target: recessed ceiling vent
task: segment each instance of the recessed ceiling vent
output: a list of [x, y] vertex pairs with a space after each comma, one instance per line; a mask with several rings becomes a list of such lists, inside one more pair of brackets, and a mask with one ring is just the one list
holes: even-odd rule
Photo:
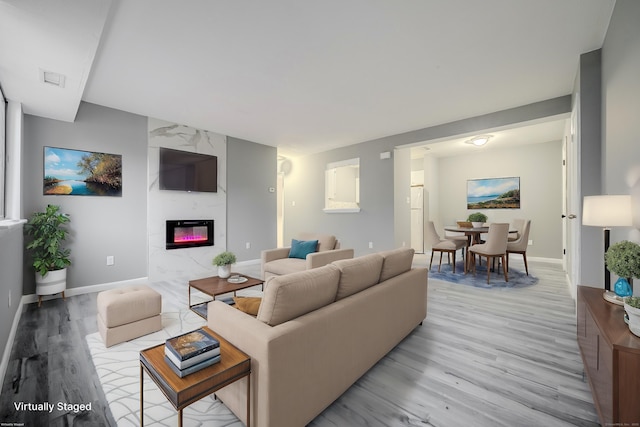
[[65, 87], [65, 83], [66, 77], [62, 74], [50, 71], [45, 71], [47, 70], [40, 69], [40, 79], [43, 83], [63, 88]]

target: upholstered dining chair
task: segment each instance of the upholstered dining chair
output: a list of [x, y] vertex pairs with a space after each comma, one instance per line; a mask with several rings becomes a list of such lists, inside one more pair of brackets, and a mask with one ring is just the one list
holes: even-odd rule
[[[448, 261], [451, 262], [451, 254], [452, 256], [452, 270], [455, 274], [456, 264], [456, 254], [459, 249], [462, 249], [464, 255], [464, 250], [467, 246], [467, 239], [463, 240], [441, 239], [435, 228], [433, 221], [428, 221], [426, 229], [426, 234], [427, 242], [431, 247], [431, 258], [429, 266], [429, 270], [431, 269], [433, 258], [435, 252], [440, 252], [440, 263], [438, 267], [438, 272], [440, 272], [442, 261], [442, 257], [443, 253], [447, 253]], [[466, 262], [463, 267], [466, 274]]]
[[[453, 234], [449, 233], [445, 230], [444, 238], [450, 240], [457, 240], [461, 241], [468, 242], [469, 240], [467, 236], [463, 234], [455, 233]], [[464, 250], [463, 253], [464, 255]]]
[[509, 255], [512, 253], [524, 255], [523, 256], [526, 274], [528, 275], [528, 266], [527, 262], [526, 253], [528, 245], [528, 238], [531, 224], [531, 220], [526, 220], [525, 219], [521, 234], [519, 231], [519, 237], [517, 240], [507, 243], [507, 255], [506, 260], [507, 272], [509, 268]]
[[512, 222], [511, 228], [516, 230], [518, 232], [516, 233], [510, 233], [508, 237], [508, 242], [510, 242], [515, 241], [519, 239], [522, 233], [526, 219], [514, 219]]
[[509, 230], [509, 223], [490, 223], [486, 243], [472, 245], [468, 251], [467, 261], [470, 263], [466, 270], [472, 267], [475, 275], [476, 269], [476, 255], [487, 258], [487, 283], [490, 283], [490, 277], [491, 267], [495, 258], [500, 258], [505, 279], [508, 283], [508, 277], [506, 263], [507, 242]]

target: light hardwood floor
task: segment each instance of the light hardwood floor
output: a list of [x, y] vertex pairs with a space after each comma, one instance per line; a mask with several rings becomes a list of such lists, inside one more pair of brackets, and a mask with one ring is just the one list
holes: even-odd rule
[[[530, 261], [530, 272], [541, 279], [537, 284], [527, 288], [511, 289], [506, 288], [484, 289], [434, 280], [429, 280], [427, 316], [423, 324], [367, 373], [339, 399], [312, 422], [311, 426], [526, 426], [594, 426], [598, 423], [588, 383], [583, 379], [583, 367], [576, 339], [575, 303], [571, 298], [560, 265]], [[415, 265], [428, 266], [428, 258], [417, 255]], [[523, 270], [523, 266], [514, 259], [509, 266]]]
[[[592, 426], [598, 425], [588, 384], [583, 380], [583, 368], [576, 340], [575, 308], [559, 265], [530, 261], [530, 272], [541, 279], [534, 287], [514, 289], [484, 289], [429, 280], [427, 319], [343, 395], [312, 422], [310, 426]], [[107, 405], [88, 352], [85, 335], [96, 331], [95, 293], [59, 300], [45, 301], [39, 310], [34, 303], [24, 308], [0, 397], [0, 422], [24, 422], [26, 426], [115, 425]], [[32, 402], [50, 401], [93, 402], [92, 411], [78, 416], [56, 412], [50, 415], [31, 412], [15, 412], [13, 402]], [[186, 289], [179, 289], [172, 300], [183, 299], [186, 306]], [[415, 265], [428, 266], [426, 257], [417, 255]], [[258, 274], [255, 265], [239, 270], [247, 274]], [[522, 268], [515, 259], [510, 267]], [[169, 282], [159, 285], [172, 287]]]

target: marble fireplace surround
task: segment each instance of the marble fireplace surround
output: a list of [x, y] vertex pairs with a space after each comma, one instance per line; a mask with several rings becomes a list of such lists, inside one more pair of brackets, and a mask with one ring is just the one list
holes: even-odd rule
[[[211, 261], [217, 254], [226, 250], [226, 136], [203, 130], [155, 119], [148, 118], [148, 189], [147, 212], [148, 234], [148, 280], [154, 282], [177, 279], [186, 280], [210, 276], [216, 273]], [[218, 156], [218, 193], [203, 193], [159, 190], [159, 151], [160, 147]], [[182, 220], [209, 219], [214, 220], [214, 246], [193, 247], [166, 250], [166, 220]]]

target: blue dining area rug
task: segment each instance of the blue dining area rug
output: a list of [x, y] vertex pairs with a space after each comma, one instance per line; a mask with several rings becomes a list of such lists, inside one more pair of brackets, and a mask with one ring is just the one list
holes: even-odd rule
[[429, 278], [480, 288], [520, 288], [535, 285], [539, 279], [530, 273], [528, 277], [525, 272], [511, 267], [508, 272], [508, 282], [505, 281], [501, 266], [490, 273], [490, 283], [487, 284], [486, 258], [481, 265], [476, 265], [476, 273], [469, 271], [465, 276], [463, 262], [459, 260], [456, 264], [456, 272], [453, 274], [451, 264], [443, 262], [440, 273], [438, 270], [438, 266], [435, 259], [429, 274]]

